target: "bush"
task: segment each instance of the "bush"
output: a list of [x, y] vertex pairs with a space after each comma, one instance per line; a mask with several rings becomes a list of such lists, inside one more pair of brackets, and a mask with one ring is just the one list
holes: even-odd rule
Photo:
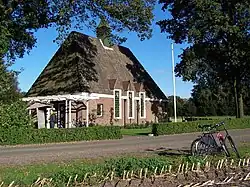
[[[211, 120], [209, 121], [205, 121], [199, 122], [201, 121], [185, 122], [169, 123], [153, 124], [152, 128], [152, 132], [154, 135], [158, 135], [177, 134], [194, 132], [199, 132], [202, 130], [197, 126], [200, 124], [212, 124], [222, 121], [220, 120]], [[222, 120], [225, 122], [227, 130], [228, 129], [239, 129], [250, 128], [250, 118], [243, 118], [241, 119], [230, 119]]]
[[131, 124], [127, 124], [122, 128], [127, 129], [140, 129], [147, 128], [152, 126], [152, 124], [148, 122], [147, 122], [143, 124], [133, 124], [135, 123]]
[[43, 143], [64, 142], [90, 140], [118, 139], [122, 137], [120, 127], [106, 127], [98, 126], [96, 127], [81, 128], [63, 129], [35, 129], [22, 127], [18, 128], [16, 127], [4, 128], [0, 128], [0, 145], [27, 144]]
[[30, 118], [28, 114], [27, 107], [25, 103], [21, 101], [16, 101], [10, 104], [1, 104], [0, 102], [0, 126], [1, 128], [20, 127], [31, 127], [31, 122]]

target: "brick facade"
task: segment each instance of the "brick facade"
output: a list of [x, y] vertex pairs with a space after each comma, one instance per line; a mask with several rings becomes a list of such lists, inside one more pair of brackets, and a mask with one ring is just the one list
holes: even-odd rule
[[[94, 122], [95, 124], [102, 125], [110, 125], [111, 120], [112, 121], [114, 125], [125, 126], [123, 125], [136, 124], [140, 124], [148, 122], [157, 122], [157, 118], [155, 114], [152, 109], [153, 101], [146, 100], [145, 103], [145, 112], [146, 116], [141, 118], [140, 114], [140, 110], [137, 109], [137, 104], [140, 103], [137, 97], [133, 99], [134, 105], [133, 116], [135, 116], [131, 119], [129, 118], [128, 103], [128, 99], [123, 96], [121, 100], [121, 115], [120, 119], [116, 119], [113, 112], [113, 118], [110, 116], [112, 116], [112, 112], [114, 108], [114, 98], [102, 98], [93, 100], [89, 100], [89, 123]], [[86, 108], [82, 108], [78, 113], [78, 120], [85, 121], [86, 121]], [[102, 111], [102, 115], [100, 116], [97, 115], [97, 105], [99, 105], [100, 104], [103, 106]], [[72, 120], [76, 120], [76, 115], [73, 109], [72, 111]], [[91, 116], [93, 116], [95, 120], [93, 121], [91, 120]], [[109, 96], [112, 97], [112, 95]]]

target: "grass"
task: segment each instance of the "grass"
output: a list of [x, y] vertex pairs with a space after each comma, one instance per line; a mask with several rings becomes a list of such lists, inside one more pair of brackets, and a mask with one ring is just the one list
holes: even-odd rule
[[[74, 176], [78, 174], [79, 181], [83, 179], [86, 173], [92, 175], [96, 173], [99, 175], [105, 175], [111, 170], [115, 169], [116, 176], [122, 176], [124, 170], [132, 170], [136, 172], [143, 168], [148, 168], [149, 172], [153, 172], [155, 167], [162, 168], [160, 167], [172, 164], [174, 170], [182, 163], [189, 162], [195, 162], [205, 163], [204, 158], [193, 157], [185, 154], [181, 155], [169, 155], [161, 156], [157, 153], [153, 153], [151, 154], [131, 155], [121, 156], [114, 158], [110, 158], [106, 159], [102, 158], [96, 159], [89, 159], [66, 162], [43, 164], [36, 164], [23, 166], [7, 167], [0, 167], [0, 181], [4, 181], [6, 185], [9, 184], [13, 181], [21, 186], [26, 186], [32, 184], [38, 177], [45, 178], [52, 178], [60, 186], [64, 186], [63, 183], [67, 183], [70, 176]], [[241, 143], [239, 149], [240, 153], [245, 159], [250, 157], [250, 143]], [[215, 161], [224, 157], [222, 154], [218, 156], [210, 156], [205, 160]]]
[[133, 129], [121, 129], [122, 136], [123, 135], [135, 136], [142, 135], [147, 135], [151, 133], [152, 132], [152, 128], [150, 126], [149, 128]]

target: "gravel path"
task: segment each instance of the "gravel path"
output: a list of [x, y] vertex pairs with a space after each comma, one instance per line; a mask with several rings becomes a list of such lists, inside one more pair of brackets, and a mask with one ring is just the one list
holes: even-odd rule
[[[0, 165], [11, 165], [36, 163], [45, 162], [66, 161], [74, 159], [91, 158], [107, 157], [124, 154], [137, 153], [151, 153], [160, 149], [189, 149], [191, 143], [196, 137], [200, 133], [191, 133], [187, 134], [173, 135], [153, 137], [143, 136], [127, 136], [122, 139], [118, 140], [111, 140], [82, 142], [64, 143], [57, 144], [35, 145], [29, 145], [7, 146], [0, 147]], [[244, 142], [250, 142], [250, 129], [244, 129], [242, 130], [230, 130], [230, 132], [237, 144]]]

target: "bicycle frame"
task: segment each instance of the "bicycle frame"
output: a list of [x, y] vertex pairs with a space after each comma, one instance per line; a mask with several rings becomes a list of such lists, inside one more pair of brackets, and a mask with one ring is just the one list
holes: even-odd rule
[[[201, 136], [200, 135], [201, 140], [204, 144], [209, 146], [210, 150], [212, 148], [214, 153], [215, 150], [216, 152], [221, 151], [222, 147], [222, 146], [225, 142], [228, 137], [230, 136], [226, 128], [225, 129], [225, 124], [223, 124], [223, 129], [225, 132], [225, 137], [221, 132], [221, 131], [216, 132], [218, 131], [213, 132], [211, 131], [207, 132], [203, 132]], [[219, 146], [218, 142], [215, 140], [218, 140], [220, 144]]]

